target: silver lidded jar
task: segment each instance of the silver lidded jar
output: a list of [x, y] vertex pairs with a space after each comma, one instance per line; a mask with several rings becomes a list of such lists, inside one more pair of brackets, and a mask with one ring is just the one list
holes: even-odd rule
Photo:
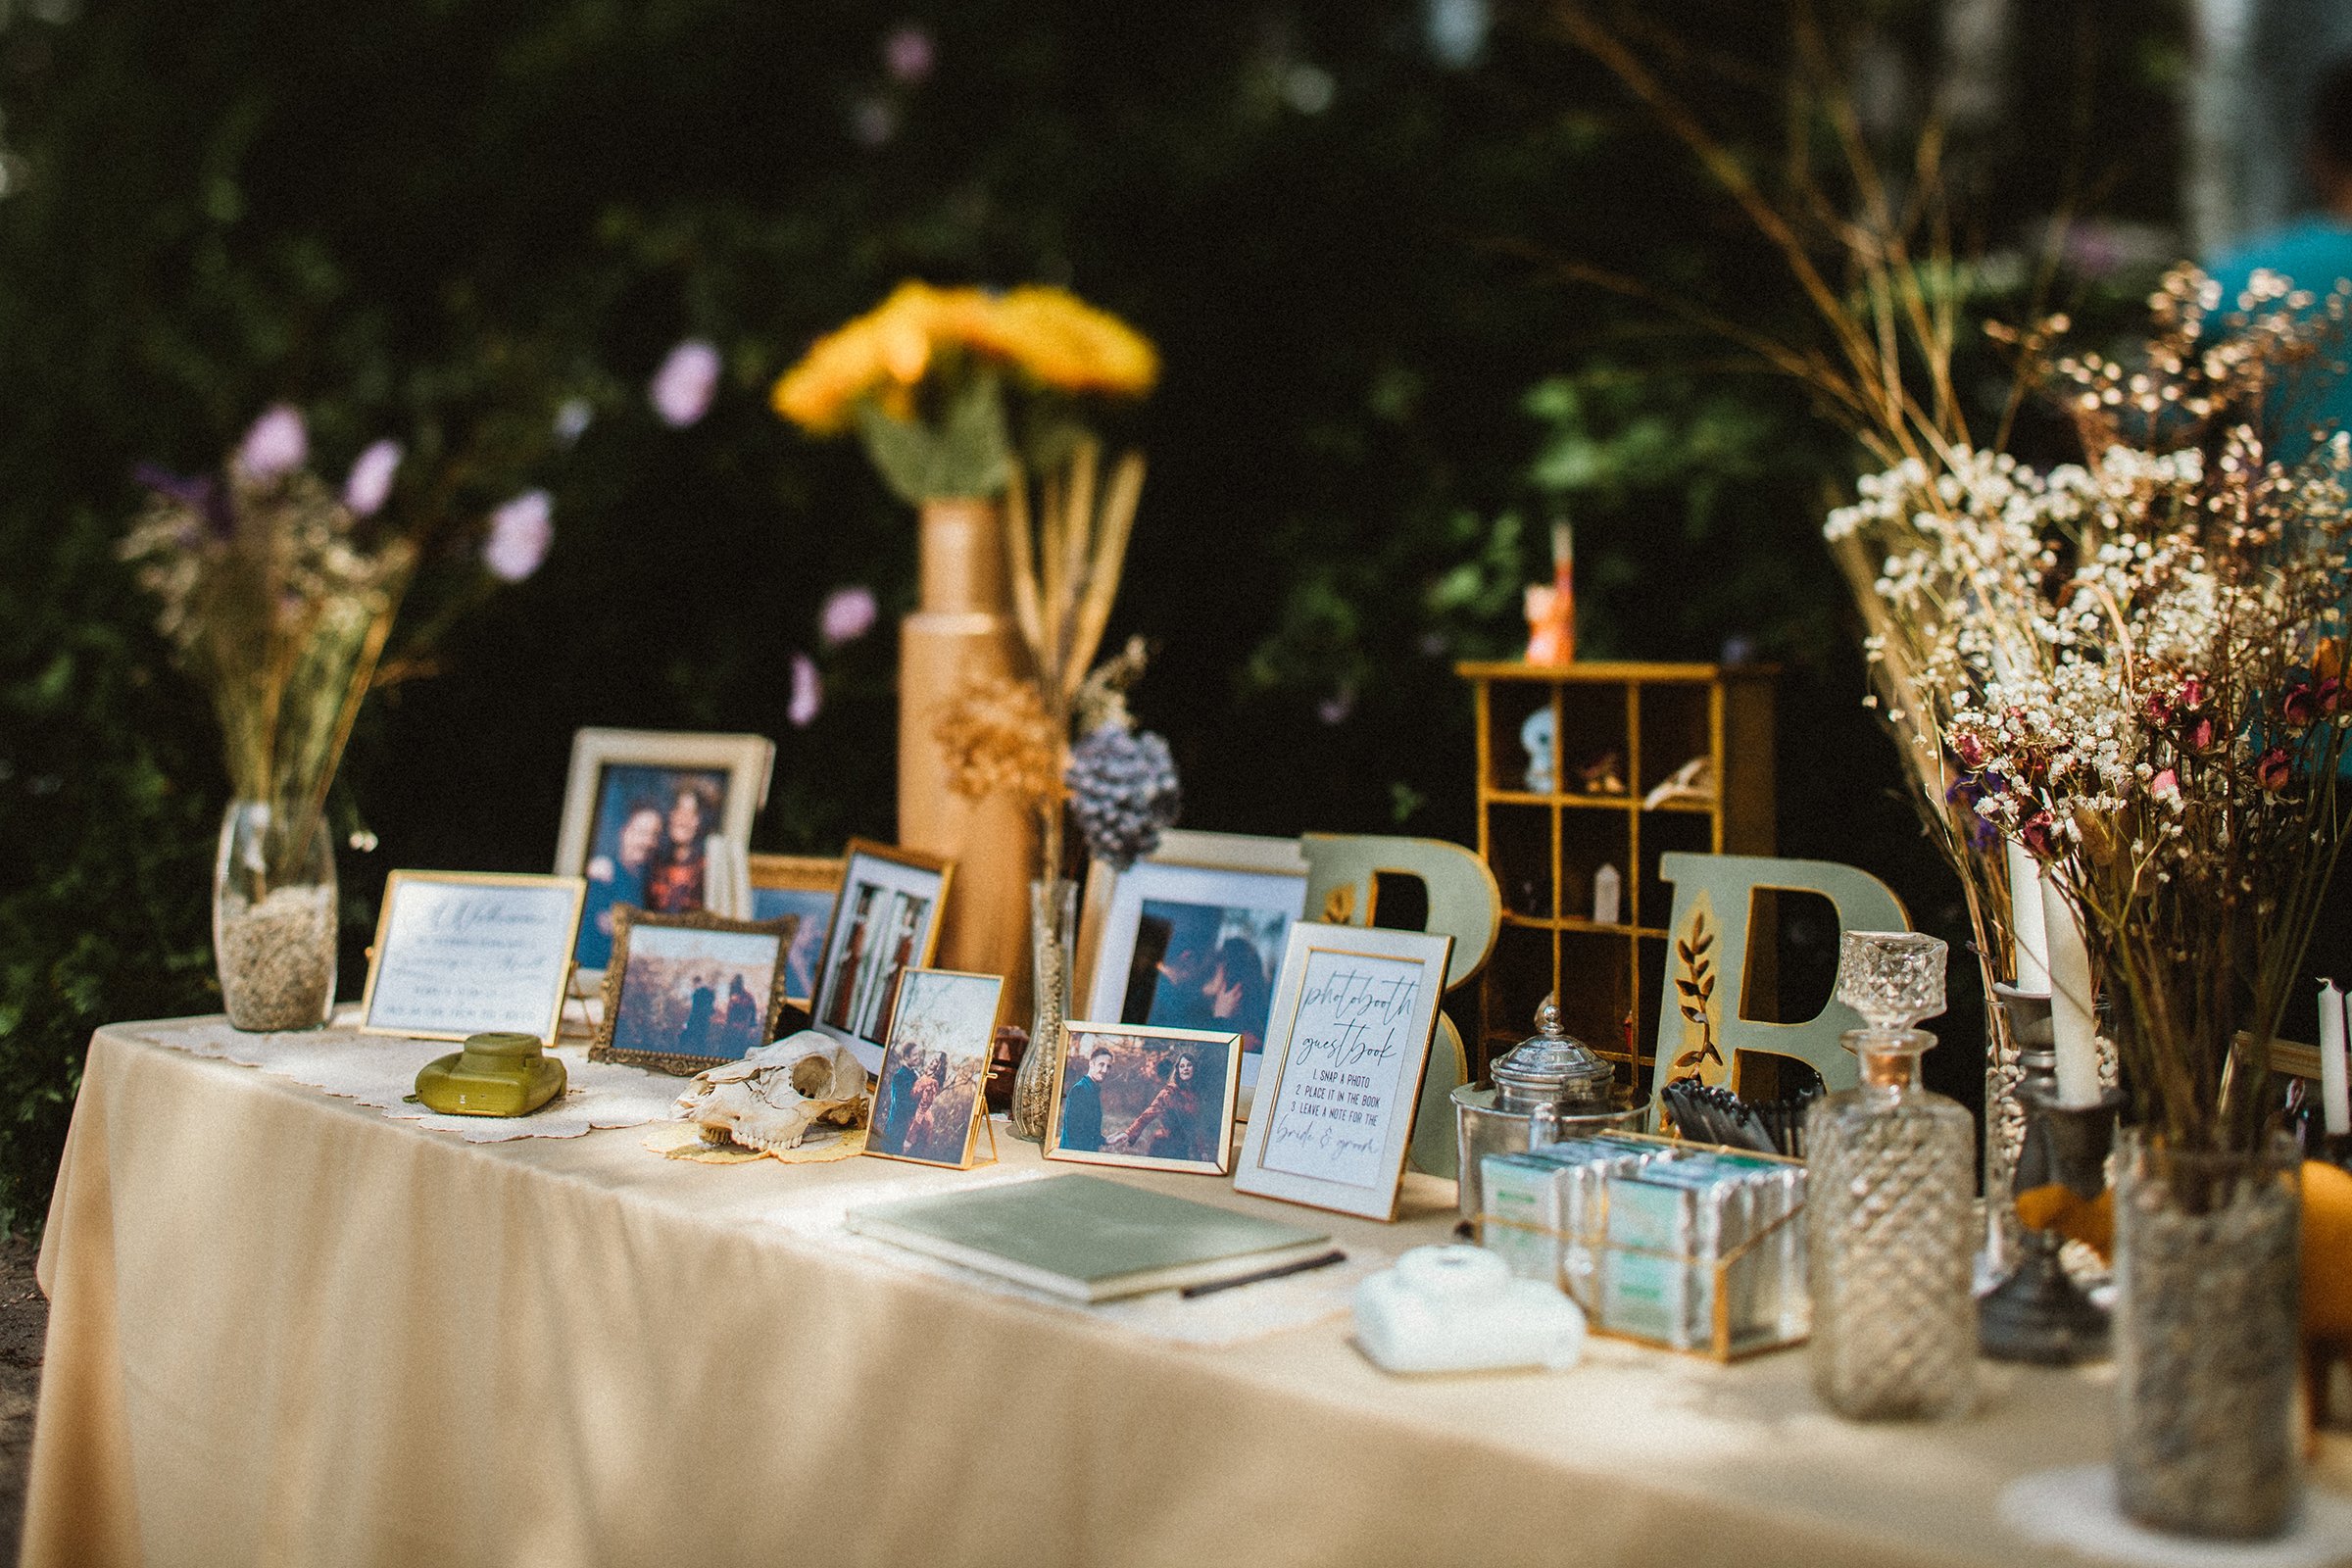
[[1462, 1220], [1475, 1222], [1483, 1208], [1481, 1163], [1488, 1154], [1520, 1152], [1569, 1136], [1638, 1123], [1646, 1108], [1615, 1109], [1613, 1067], [1565, 1032], [1556, 998], [1547, 996], [1536, 1012], [1536, 1032], [1490, 1064], [1491, 1087], [1457, 1087], [1450, 1093], [1456, 1111], [1459, 1146], [1458, 1207]]

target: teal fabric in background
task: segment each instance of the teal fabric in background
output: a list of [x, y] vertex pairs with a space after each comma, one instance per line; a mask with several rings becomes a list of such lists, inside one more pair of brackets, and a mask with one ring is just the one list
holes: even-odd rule
[[[2231, 311], [2256, 270], [2265, 270], [2281, 274], [2299, 286], [2322, 296], [2339, 280], [2352, 279], [2352, 222], [2329, 215], [2313, 215], [2217, 257], [2208, 271], [2222, 284], [2224, 309]], [[2277, 433], [2279, 455], [2291, 463], [2310, 449], [2312, 429], [2339, 430], [2352, 427], [2352, 374], [2314, 370], [2291, 385]]]

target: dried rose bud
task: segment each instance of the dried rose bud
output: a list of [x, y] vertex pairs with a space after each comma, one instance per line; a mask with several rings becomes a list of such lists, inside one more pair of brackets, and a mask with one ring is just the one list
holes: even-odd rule
[[2048, 858], [2055, 851], [2054, 822], [2050, 812], [2045, 809], [2037, 811], [2019, 825], [2019, 837], [2029, 851], [2038, 858]]

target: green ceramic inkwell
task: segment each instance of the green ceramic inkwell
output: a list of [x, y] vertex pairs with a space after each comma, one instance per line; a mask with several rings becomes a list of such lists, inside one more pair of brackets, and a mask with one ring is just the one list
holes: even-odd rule
[[544, 1054], [540, 1039], [527, 1033], [490, 1032], [466, 1037], [462, 1052], [433, 1060], [419, 1072], [416, 1085], [416, 1097], [428, 1109], [447, 1114], [511, 1117], [529, 1114], [564, 1093], [568, 1078], [563, 1060]]

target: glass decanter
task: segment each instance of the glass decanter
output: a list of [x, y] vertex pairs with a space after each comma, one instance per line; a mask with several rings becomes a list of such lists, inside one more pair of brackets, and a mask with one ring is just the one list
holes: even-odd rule
[[1909, 932], [1845, 932], [1836, 995], [1864, 1017], [1866, 1026], [1842, 1037], [1860, 1059], [1860, 1086], [1818, 1101], [1807, 1115], [1807, 1278], [1813, 1304], [1811, 1358], [1814, 1388], [1826, 1405], [1849, 1419], [1930, 1419], [1960, 1413], [1972, 1396], [1977, 1335], [1971, 1278], [1974, 1120], [1964, 1106], [1919, 1086], [1919, 1057], [1936, 1042], [1915, 1023], [1944, 1010], [1945, 943]]

